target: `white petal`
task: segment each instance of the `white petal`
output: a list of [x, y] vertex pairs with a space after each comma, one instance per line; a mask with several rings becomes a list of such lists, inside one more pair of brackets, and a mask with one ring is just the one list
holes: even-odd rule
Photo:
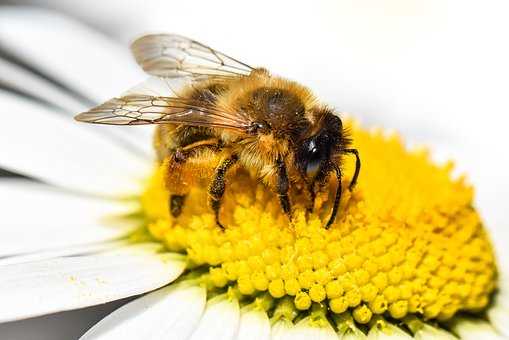
[[0, 39], [4, 48], [16, 56], [34, 65], [39, 69], [64, 84], [96, 102], [101, 102], [117, 95], [126, 89], [144, 79], [144, 74], [131, 57], [128, 46], [120, 46], [99, 33], [93, 31], [74, 20], [49, 10], [39, 9], [32, 7], [5, 7], [0, 13]]
[[350, 330], [339, 336], [339, 339], [344, 340], [360, 340], [367, 339], [367, 337], [359, 330], [358, 332], [354, 332], [351, 330]]
[[321, 324], [316, 324], [310, 317], [306, 317], [297, 323], [292, 329], [293, 339], [298, 339], [305, 340], [309, 339], [324, 340], [337, 340], [338, 336], [337, 335], [332, 327], [326, 319], [320, 320]]
[[352, 316], [348, 314], [334, 314], [333, 317], [334, 320], [338, 329], [338, 335], [340, 339], [349, 340], [358, 340], [367, 339], [367, 337], [356, 325], [354, 321]]
[[397, 339], [402, 340], [411, 340], [413, 337], [408, 334], [396, 326], [392, 325], [388, 323], [384, 323], [383, 325], [376, 325], [371, 328], [368, 333], [367, 339], [372, 340], [388, 340], [392, 339], [397, 340]]
[[60, 258], [12, 265], [0, 266], [0, 299], [1, 303], [0, 314], [0, 322], [16, 320], [61, 311], [75, 309], [99, 304], [147, 292], [160, 287], [176, 279], [185, 268], [185, 264], [181, 256], [167, 253], [156, 253], [161, 247], [151, 244], [128, 247], [119, 250], [86, 256]]
[[48, 109], [16, 96], [0, 92], [0, 101], [2, 105], [2, 122], [0, 126], [0, 166], [24, 174], [28, 175], [59, 186], [88, 193], [110, 196], [121, 194], [127, 194], [140, 191], [139, 179], [148, 173], [151, 163], [136, 157], [120, 145], [114, 144], [108, 139], [83, 124], [79, 124], [69, 118], [52, 114]]
[[[498, 288], [499, 290], [496, 297], [498, 301], [500, 301], [505, 304], [507, 305], [509, 302], [509, 270], [507, 269], [499, 263], [498, 269], [499, 271], [499, 277]], [[504, 249], [504, 253], [508, 251], [508, 249]], [[509, 259], [509, 254], [505, 257]], [[501, 252], [500, 249], [497, 249], [498, 252]]]
[[487, 312], [489, 320], [493, 327], [501, 334], [508, 338], [509, 338], [509, 299], [498, 296], [494, 305], [489, 308]]
[[274, 340], [289, 340], [293, 339], [293, 335], [292, 331], [294, 327], [293, 323], [288, 320], [284, 319], [281, 319], [277, 321], [272, 325], [271, 334], [271, 339]]
[[497, 333], [489, 323], [481, 320], [469, 319], [465, 318], [461, 318], [456, 321], [452, 326], [452, 330], [459, 335], [460, 338], [466, 340], [500, 340], [505, 339]]
[[238, 329], [240, 313], [238, 301], [224, 296], [219, 296], [207, 302], [207, 306], [200, 322], [190, 338], [190, 339], [195, 340], [209, 339], [212, 340], [223, 340], [234, 339]]
[[67, 246], [56, 249], [46, 250], [0, 258], [0, 266], [32, 262], [61, 257], [96, 254], [101, 252], [110, 251], [123, 247], [128, 246], [129, 242], [125, 239], [120, 241], [112, 241], [72, 246]]
[[9, 255], [83, 245], [117, 239], [126, 235], [134, 229], [137, 225], [106, 220], [129, 213], [136, 209], [136, 204], [124, 202], [94, 198], [63, 192], [47, 185], [23, 180], [5, 179], [0, 181], [0, 205], [2, 209], [0, 228], [0, 257]]
[[429, 325], [423, 325], [420, 329], [415, 332], [414, 337], [415, 339], [422, 340], [454, 340], [458, 338], [454, 336], [454, 335], [444, 330], [433, 327]]
[[[120, 45], [77, 21], [53, 11], [26, 7], [8, 7], [0, 11], [0, 40], [14, 57], [43, 74], [43, 76], [9, 62], [0, 61], [0, 80], [15, 90], [19, 90], [63, 110], [69, 117], [119, 94], [146, 77], [131, 57], [128, 45]], [[119, 140], [135, 152], [149, 159], [153, 158], [152, 135], [145, 133], [153, 128], [141, 127], [109, 127], [103, 126], [100, 131], [108, 134], [110, 138]], [[24, 24], [27, 20], [31, 22], [30, 28]], [[75, 45], [81, 45], [77, 49]]]
[[[0, 11], [0, 40], [5, 48], [16, 57], [58, 83], [58, 85], [38, 75], [6, 62], [0, 62], [0, 80], [14, 88], [51, 103], [63, 109], [70, 116], [118, 95], [147, 77], [136, 63], [131, 55], [128, 44], [121, 45], [83, 24], [57, 12], [33, 7], [4, 7]], [[120, 127], [110, 127], [102, 126], [101, 131], [119, 139], [134, 151], [141, 152], [146, 157], [153, 158], [152, 141], [152, 126]], [[30, 28], [26, 26], [26, 22], [31, 22]], [[164, 94], [168, 95], [167, 89]]]
[[27, 94], [47, 103], [50, 103], [60, 108], [69, 110], [69, 112], [79, 112], [85, 109], [85, 105], [77, 99], [73, 97], [51, 82], [25, 69], [20, 66], [0, 58], [0, 81], [8, 87], [12, 88], [13, 90]]
[[137, 299], [123, 306], [103, 319], [86, 333], [80, 340], [127, 340], [132, 339], [155, 340], [168, 338], [175, 339], [187, 339], [199, 322], [205, 306], [206, 298], [206, 292], [204, 288], [194, 285], [182, 284], [180, 285], [171, 285]]
[[[77, 21], [53, 11], [36, 8], [35, 7], [3, 7], [0, 16], [0, 41], [16, 61], [20, 61], [43, 75], [5, 61], [0, 61], [0, 81], [15, 89], [61, 108], [70, 116], [82, 111], [119, 94], [123, 91], [146, 77], [130, 55], [128, 44], [120, 45]], [[148, 158], [153, 156], [151, 136], [145, 133], [146, 128], [137, 127], [133, 129], [128, 127], [102, 127], [102, 131], [126, 144], [135, 152], [139, 152]], [[31, 22], [30, 26], [25, 25], [27, 21]]]
[[258, 309], [242, 309], [241, 313], [238, 334], [236, 340], [259, 340], [270, 339], [270, 323], [266, 312]]
[[[23, 98], [27, 96], [36, 101], [39, 105], [49, 106], [55, 114], [63, 115], [69, 118], [96, 105], [96, 103], [85, 103], [77, 99], [60, 87], [36, 74], [29, 71], [13, 63], [0, 59], [0, 82]], [[124, 144], [130, 151], [147, 159], [153, 159], [152, 134], [153, 126], [148, 125], [133, 128], [124, 126], [108, 126], [94, 127], [100, 132], [113, 141]]]

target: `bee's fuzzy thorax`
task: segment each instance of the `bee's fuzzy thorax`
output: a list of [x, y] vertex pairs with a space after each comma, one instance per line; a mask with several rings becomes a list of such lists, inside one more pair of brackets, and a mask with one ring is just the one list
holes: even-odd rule
[[271, 89], [280, 91], [293, 96], [298, 99], [305, 112], [311, 111], [319, 102], [309, 89], [296, 82], [272, 75], [266, 72], [253, 72], [249, 77], [242, 77], [237, 79], [231, 83], [231, 88], [217, 97], [217, 107], [226, 110], [236, 110], [247, 107], [251, 104], [253, 93], [260, 89]]

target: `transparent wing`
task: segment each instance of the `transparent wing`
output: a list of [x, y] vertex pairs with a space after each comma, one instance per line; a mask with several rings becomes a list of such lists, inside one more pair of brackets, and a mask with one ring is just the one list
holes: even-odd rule
[[253, 68], [248, 65], [226, 55], [196, 41], [178, 35], [164, 34], [145, 35], [135, 41], [131, 46], [132, 52], [138, 64], [142, 67], [144, 71], [152, 75], [171, 78], [180, 77], [204, 78], [213, 76], [218, 77], [232, 77], [249, 75]]
[[129, 95], [122, 97], [114, 98], [86, 112], [78, 114], [75, 119], [79, 121], [98, 124], [119, 125], [167, 124], [178, 124], [198, 126], [213, 127], [236, 130], [240, 132], [246, 132], [252, 124], [248, 117], [241, 114], [221, 111], [208, 103], [189, 99], [158, 96], [143, 95]]

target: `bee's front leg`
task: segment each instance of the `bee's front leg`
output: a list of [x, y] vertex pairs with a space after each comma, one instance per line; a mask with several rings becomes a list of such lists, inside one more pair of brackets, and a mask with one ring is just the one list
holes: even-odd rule
[[314, 181], [307, 186], [307, 190], [309, 198], [309, 201], [306, 210], [308, 214], [312, 213], [314, 209], [315, 200], [316, 198], [315, 183]]
[[335, 221], [339, 206], [342, 194], [342, 175], [341, 170], [339, 166], [331, 162], [331, 166], [334, 171], [336, 175], [337, 181], [337, 187], [334, 201], [332, 210], [331, 215], [325, 227], [327, 229], [329, 228], [331, 224]]
[[292, 219], [290, 198], [288, 193], [289, 189], [289, 181], [287, 172], [284, 160], [280, 157], [278, 159], [276, 164], [277, 168], [277, 182], [276, 187], [282, 209], [291, 221]]
[[360, 170], [361, 167], [361, 163], [358, 150], [356, 149], [344, 149], [344, 152], [347, 153], [353, 154], [356, 158], [355, 169], [354, 174], [351, 181], [349, 185], [349, 190], [352, 191], [355, 186], [356, 185]]
[[215, 213], [215, 217], [216, 223], [220, 228], [224, 230], [224, 226], [220, 223], [219, 216], [220, 209], [221, 205], [221, 200], [224, 194], [226, 185], [225, 180], [226, 174], [229, 169], [238, 161], [238, 157], [234, 155], [231, 156], [220, 163], [220, 164], [216, 169], [215, 174], [209, 189], [210, 201], [210, 205]]

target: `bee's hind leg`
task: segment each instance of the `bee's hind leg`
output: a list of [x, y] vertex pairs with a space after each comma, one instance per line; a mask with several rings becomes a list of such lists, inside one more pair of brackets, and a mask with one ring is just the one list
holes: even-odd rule
[[210, 201], [210, 205], [214, 212], [217, 226], [224, 230], [224, 226], [220, 223], [219, 214], [221, 205], [221, 201], [225, 191], [226, 184], [225, 179], [227, 171], [235, 164], [238, 159], [237, 156], [234, 155], [222, 161], [216, 169], [215, 174], [209, 189]]
[[169, 197], [168, 202], [169, 213], [176, 218], [181, 214], [189, 188], [189, 184], [184, 184], [189, 181], [189, 177], [186, 181], [183, 178], [187, 170], [184, 169], [189, 158], [194, 156], [201, 151], [208, 149], [215, 151], [219, 150], [218, 140], [214, 138], [205, 140], [201, 140], [177, 149], [173, 152], [169, 167], [167, 182], [169, 183], [168, 187], [172, 192]]
[[184, 153], [179, 149], [172, 155], [172, 159], [169, 166], [167, 181], [167, 186], [170, 191], [170, 195], [168, 199], [168, 208], [171, 215], [175, 218], [179, 217], [182, 212], [183, 207], [184, 203], [188, 190], [187, 185], [184, 185], [182, 178], [184, 170], [183, 167], [185, 164], [188, 155]]
[[187, 195], [171, 194], [169, 200], [169, 210], [172, 216], [176, 218], [177, 217], [181, 214], [184, 203], [186, 196]]

